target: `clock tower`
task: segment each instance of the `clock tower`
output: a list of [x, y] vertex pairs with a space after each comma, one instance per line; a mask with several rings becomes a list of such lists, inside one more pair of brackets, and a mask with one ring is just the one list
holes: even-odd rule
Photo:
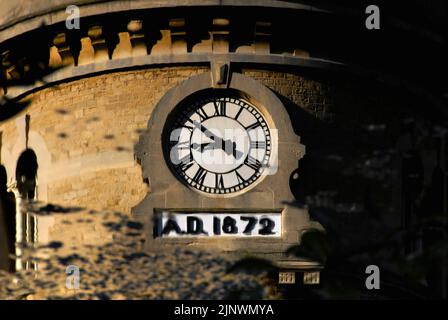
[[254, 256], [271, 259], [280, 265], [293, 269], [321, 267], [317, 262], [288, 257], [285, 253], [288, 248], [299, 243], [302, 234], [312, 229], [321, 228], [319, 224], [310, 220], [306, 209], [300, 209], [293, 205], [294, 198], [289, 185], [290, 178], [298, 169], [299, 161], [305, 154], [305, 147], [300, 142], [300, 138], [294, 133], [290, 118], [284, 106], [274, 93], [261, 83], [234, 70], [232, 62], [212, 63], [217, 68], [230, 71], [222, 75], [229, 81], [219, 85], [213, 75], [213, 70], [187, 79], [167, 92], [156, 105], [152, 116], [136, 147], [136, 154], [143, 171], [144, 178], [148, 179], [151, 190], [142, 202], [133, 209], [133, 214], [149, 224], [147, 231], [147, 247], [151, 250], [160, 250], [181, 245], [223, 252], [239, 257]]

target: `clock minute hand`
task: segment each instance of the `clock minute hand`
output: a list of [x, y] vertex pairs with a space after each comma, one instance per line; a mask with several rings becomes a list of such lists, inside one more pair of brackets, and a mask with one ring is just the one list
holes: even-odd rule
[[219, 141], [223, 140], [222, 139], [215, 135], [205, 127], [199, 122], [195, 121], [193, 121], [193, 123], [195, 127], [200, 129], [207, 137], [215, 141], [217, 141], [214, 139], [217, 139]]
[[[221, 149], [229, 155], [233, 155], [237, 160], [241, 158], [242, 155], [243, 157], [243, 153], [237, 150], [236, 149], [236, 143], [229, 140], [223, 140], [221, 145]], [[200, 149], [201, 152], [205, 152], [203, 151], [206, 150], [216, 149], [216, 142], [211, 142], [207, 143], [201, 143], [203, 144], [193, 143], [192, 146], [195, 150]]]
[[230, 140], [222, 140], [221, 147], [221, 149], [229, 155], [232, 154], [235, 158], [237, 160], [241, 158], [242, 157], [244, 153], [237, 150], [236, 147], [236, 143]]

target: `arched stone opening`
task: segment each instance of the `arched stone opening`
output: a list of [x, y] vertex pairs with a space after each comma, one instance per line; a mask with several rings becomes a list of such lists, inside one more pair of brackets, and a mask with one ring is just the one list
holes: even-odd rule
[[17, 259], [16, 264], [16, 269], [35, 269], [37, 265], [30, 260], [20, 258], [22, 253], [19, 247], [24, 244], [28, 247], [32, 247], [37, 243], [38, 233], [37, 219], [26, 210], [26, 203], [37, 199], [38, 188], [37, 179], [37, 173], [38, 165], [36, 153], [31, 149], [28, 148], [22, 152], [18, 159], [16, 169], [16, 198], [18, 206], [16, 218], [16, 243], [20, 245], [16, 250]]

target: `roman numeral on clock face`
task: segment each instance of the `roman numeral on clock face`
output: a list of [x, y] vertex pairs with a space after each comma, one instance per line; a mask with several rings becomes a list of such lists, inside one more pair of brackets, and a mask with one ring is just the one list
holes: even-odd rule
[[264, 141], [251, 141], [250, 146], [251, 148], [256, 149], [262, 149], [266, 148], [266, 142]]
[[193, 159], [191, 154], [189, 152], [189, 154], [178, 160], [181, 162], [176, 166], [182, 171], [186, 171], [187, 170], [194, 164]]
[[261, 125], [259, 122], [256, 122], [244, 128], [248, 131], [254, 129], [255, 129]]
[[257, 171], [261, 168], [262, 164], [260, 161], [253, 157], [252, 157], [249, 155], [246, 159], [244, 163], [247, 166], [256, 171]]
[[235, 116], [234, 120], [235, 119], [236, 121], [242, 112], [244, 108], [241, 106], [240, 107], [240, 108], [236, 115]]
[[225, 188], [224, 185], [223, 175], [219, 173], [216, 173], [215, 176], [215, 188], [220, 189], [220, 188], [223, 189]]
[[237, 178], [238, 184], [240, 184], [244, 182], [245, 180], [239, 173], [236, 169], [235, 172]]
[[180, 128], [184, 128], [187, 129], [191, 132], [193, 132], [193, 127], [186, 124], [185, 124]]
[[201, 167], [199, 167], [199, 168], [195, 174], [193, 178], [193, 181], [201, 185], [203, 184], [206, 176], [208, 172], [208, 171], [204, 169]]
[[214, 115], [217, 116], [225, 116], [226, 114], [226, 101], [214, 101], [215, 113]]
[[202, 107], [200, 107], [195, 111], [200, 117], [201, 121], [203, 121], [209, 118], [209, 117], [205, 111]]

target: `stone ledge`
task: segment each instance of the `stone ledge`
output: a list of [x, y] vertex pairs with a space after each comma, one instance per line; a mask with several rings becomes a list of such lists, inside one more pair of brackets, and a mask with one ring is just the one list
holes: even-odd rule
[[215, 59], [227, 60], [231, 63], [246, 64], [282, 65], [313, 68], [336, 70], [347, 67], [342, 63], [329, 60], [314, 58], [290, 56], [272, 54], [260, 55], [232, 53], [224, 54], [196, 53], [186, 53], [188, 54], [173, 55], [143, 56], [110, 60], [74, 67], [72, 66], [63, 68], [44, 78], [42, 82], [27, 86], [18, 86], [8, 88], [8, 98], [18, 98], [56, 83], [70, 81], [75, 79], [93, 76], [103, 73], [113, 72], [126, 69], [135, 68], [153, 67], [163, 65], [198, 64], [208, 64]]
[[323, 265], [315, 261], [303, 260], [279, 260], [275, 262], [275, 264], [278, 268], [285, 270], [308, 270], [323, 269], [324, 267]]

